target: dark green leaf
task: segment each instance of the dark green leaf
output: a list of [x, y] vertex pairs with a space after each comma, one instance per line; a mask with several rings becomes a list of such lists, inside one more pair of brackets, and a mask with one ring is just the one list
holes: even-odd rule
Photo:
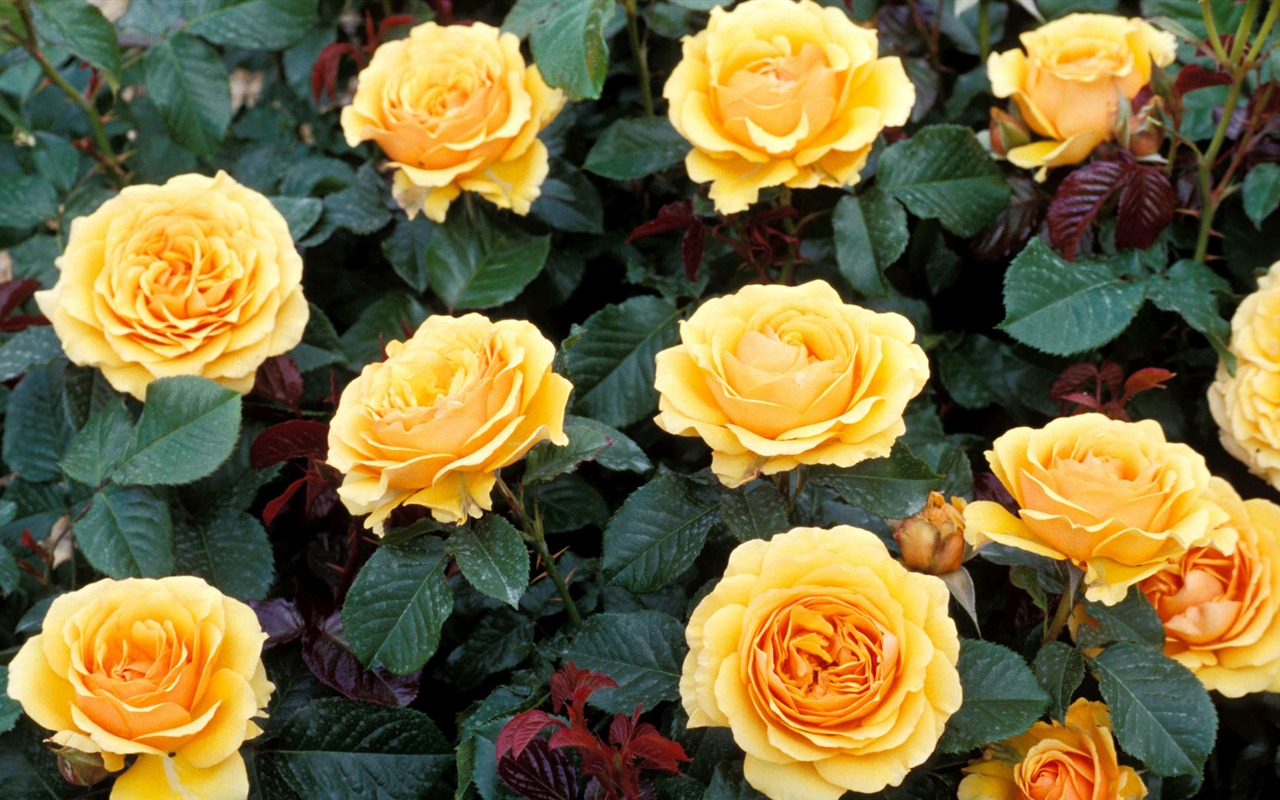
[[665, 614], [647, 610], [622, 614], [600, 613], [590, 616], [563, 654], [564, 660], [574, 660], [576, 667], [601, 671], [618, 682], [618, 688], [598, 691], [592, 694], [590, 703], [610, 713], [622, 712], [630, 714], [639, 703], [650, 709], [662, 701], [677, 699], [682, 660], [686, 650], [682, 623]]
[[29, 370], [9, 396], [3, 433], [2, 452], [5, 463], [25, 478], [35, 482], [56, 480], [61, 474], [58, 463], [74, 433], [63, 410], [62, 397], [63, 376], [66, 368], [65, 362], [58, 361]]
[[453, 608], [452, 593], [444, 576], [447, 559], [443, 542], [435, 537], [423, 536], [395, 546], [381, 546], [361, 570], [348, 593], [343, 608], [343, 625], [354, 652], [366, 666], [382, 665], [396, 674], [408, 674], [420, 668], [434, 653], [439, 644], [441, 628]]
[[971, 409], [983, 408], [992, 404], [1019, 411], [1026, 409], [1052, 414], [1058, 411], [1050, 398], [1050, 391], [1057, 374], [1041, 365], [1030, 362], [1020, 357], [1013, 346], [977, 333], [968, 333], [948, 338], [937, 351], [938, 377], [952, 399], [960, 406]]
[[412, 288], [419, 293], [425, 292], [428, 286], [428, 277], [426, 261], [426, 252], [435, 224], [423, 215], [418, 215], [414, 220], [398, 220], [390, 236], [383, 239], [382, 252], [398, 275]]
[[7, 381], [19, 376], [33, 367], [46, 363], [62, 355], [61, 344], [52, 326], [33, 326], [12, 335], [0, 348], [0, 381]]
[[535, 497], [541, 509], [544, 528], [547, 533], [561, 533], [575, 530], [588, 526], [602, 526], [609, 517], [610, 509], [600, 492], [591, 484], [576, 474], [565, 474], [548, 483], [538, 484], [534, 487]]
[[7, 732], [13, 728], [22, 712], [21, 705], [7, 696], [8, 666], [0, 666], [0, 734]]
[[1242, 201], [1245, 212], [1256, 228], [1261, 229], [1263, 221], [1280, 206], [1280, 165], [1268, 161], [1256, 165], [1246, 175], [1242, 189]]
[[544, 180], [539, 197], [533, 204], [530, 213], [553, 228], [568, 232], [600, 234], [603, 230], [603, 203], [592, 182], [576, 170], [566, 172], [560, 177], [550, 177]]
[[898, 202], [874, 187], [857, 196], [849, 195], [842, 198], [835, 207], [832, 223], [836, 260], [842, 275], [856, 291], [871, 297], [887, 297], [891, 288], [883, 272], [905, 251], [908, 240], [906, 212]]
[[897, 443], [889, 457], [869, 460], [849, 468], [822, 466], [812, 468], [809, 473], [810, 479], [835, 490], [845, 502], [882, 517], [901, 518], [909, 516], [922, 508], [930, 492], [938, 488], [942, 477], [933, 471], [926, 462], [918, 458], [903, 443]]
[[664, 170], [682, 161], [690, 149], [689, 143], [675, 131], [666, 117], [638, 117], [620, 119], [612, 124], [596, 141], [586, 158], [583, 168], [598, 175], [619, 180], [635, 179]]
[[120, 67], [120, 53], [115, 29], [98, 8], [82, 0], [38, 0], [30, 5], [34, 24], [42, 39], [52, 45], [64, 47], [80, 59], [99, 69], [113, 89], [118, 86]]
[[113, 578], [138, 577], [163, 577], [172, 573], [174, 566], [174, 538], [169, 508], [165, 498], [152, 489], [108, 484], [95, 494], [88, 512], [73, 524], [72, 531], [77, 544], [93, 567]]
[[1055, 720], [1064, 721], [1067, 709], [1072, 701], [1072, 696], [1083, 680], [1085, 673], [1085, 666], [1083, 657], [1079, 650], [1064, 643], [1055, 641], [1044, 644], [1034, 659], [1033, 668], [1037, 679], [1050, 697], [1049, 715]]
[[200, 576], [224, 593], [240, 600], [262, 599], [267, 595], [274, 577], [273, 555], [271, 545], [266, 532], [257, 518], [242, 511], [229, 508], [216, 511], [210, 517], [192, 517], [176, 523], [174, 533], [175, 560], [178, 573]]
[[53, 183], [56, 189], [63, 192], [69, 191], [73, 187], [78, 173], [81, 156], [79, 151], [65, 138], [39, 130], [36, 134], [37, 144], [34, 150], [33, 159], [40, 173]]
[[1129, 642], [1159, 651], [1164, 645], [1165, 633], [1163, 622], [1146, 596], [1136, 587], [1131, 587], [1123, 602], [1109, 606], [1100, 603], [1086, 602], [1085, 607], [1089, 617], [1098, 623], [1100, 637], [1096, 643]]
[[790, 528], [785, 501], [773, 483], [757, 479], [733, 490], [722, 490], [720, 496], [720, 509], [722, 521], [730, 534], [740, 541], [769, 538]]
[[459, 209], [441, 226], [437, 227], [427, 245], [426, 265], [433, 291], [451, 310], [495, 307], [511, 300], [541, 271], [550, 248], [550, 236], [530, 236], [515, 228], [503, 229], [486, 215], [478, 215], [474, 223]]
[[232, 112], [228, 73], [218, 53], [208, 44], [188, 34], [179, 33], [152, 44], [142, 62], [148, 94], [158, 108], [172, 139], [202, 157], [211, 157], [224, 137]]
[[366, 164], [360, 168], [354, 180], [348, 187], [324, 196], [325, 216], [326, 222], [359, 234], [372, 234], [382, 229], [393, 218], [384, 200], [384, 181], [372, 167]]
[[602, 565], [609, 582], [639, 593], [653, 592], [663, 588], [692, 564], [701, 552], [707, 533], [719, 518], [719, 503], [715, 492], [704, 485], [678, 474], [663, 471], [647, 484], [631, 494], [612, 518], [604, 531]]
[[239, 431], [241, 398], [239, 394], [204, 378], [189, 376], [178, 376], [156, 380], [149, 384], [142, 415], [130, 438], [114, 477], [117, 482], [128, 485], [181, 485], [210, 474], [230, 455], [236, 444]]
[[280, 212], [288, 224], [290, 236], [295, 243], [302, 239], [315, 225], [323, 215], [324, 205], [320, 199], [309, 197], [274, 196], [269, 198], [273, 204]]
[[304, 35], [316, 20], [318, 0], [202, 0], [198, 14], [191, 17], [188, 24], [188, 30], [217, 44], [246, 49], [279, 50], [286, 48]]
[[387, 342], [407, 340], [428, 316], [426, 309], [415, 299], [400, 291], [387, 294], [367, 305], [357, 320], [342, 336], [340, 342], [350, 364], [357, 369], [366, 364], [383, 360], [382, 350]]
[[564, 429], [569, 441], [566, 446], [558, 446], [547, 441], [541, 443], [528, 453], [523, 480], [526, 485], [549, 480], [565, 473], [574, 471], [581, 463], [594, 461], [609, 469], [642, 472], [652, 467], [648, 458], [635, 442], [612, 427], [588, 418], [566, 415]]
[[962, 237], [973, 237], [1005, 207], [1010, 191], [999, 168], [982, 147], [970, 129], [953, 125], [932, 125], [922, 129], [909, 140], [892, 145], [881, 156], [877, 170], [877, 186], [900, 201], [916, 216], [938, 219], [948, 231]]
[[504, 518], [496, 514], [487, 514], [476, 524], [474, 529], [460, 528], [454, 531], [446, 545], [446, 551], [455, 558], [465, 578], [477, 589], [515, 608], [528, 585], [530, 562], [528, 550], [518, 531]]
[[58, 199], [56, 190], [49, 178], [43, 175], [25, 175], [6, 170], [0, 174], [0, 218], [4, 227], [28, 228], [58, 217]]
[[964, 752], [987, 742], [992, 742], [1023, 733], [1041, 716], [1050, 700], [1030, 668], [1020, 656], [1007, 648], [991, 642], [962, 639], [960, 657], [957, 665], [963, 691], [963, 705], [948, 721], [937, 748], [943, 752]]
[[1230, 324], [1218, 312], [1218, 296], [1230, 296], [1231, 288], [1228, 282], [1203, 263], [1187, 259], [1176, 261], [1166, 272], [1151, 276], [1146, 282], [1146, 296], [1160, 309], [1179, 314], [1187, 324], [1204, 335], [1221, 357], [1234, 364], [1234, 356], [1230, 354], [1227, 344], [1230, 337]]
[[[7, 548], [0, 546], [0, 597], [9, 595], [17, 588], [21, 579], [21, 571], [12, 555]], [[4, 694], [0, 689], [0, 709], [3, 707]], [[3, 720], [3, 712], [0, 710], [0, 720]], [[6, 729], [0, 724], [0, 732]]]
[[104, 409], [92, 415], [84, 426], [72, 439], [60, 464], [63, 473], [74, 480], [90, 486], [98, 486], [108, 478], [119, 462], [133, 429], [133, 420], [122, 402], [116, 401]]
[[544, 0], [544, 18], [530, 32], [530, 43], [534, 60], [543, 78], [550, 86], [562, 89], [572, 101], [599, 98], [607, 70], [609, 55], [603, 29], [615, 11], [614, 0]]

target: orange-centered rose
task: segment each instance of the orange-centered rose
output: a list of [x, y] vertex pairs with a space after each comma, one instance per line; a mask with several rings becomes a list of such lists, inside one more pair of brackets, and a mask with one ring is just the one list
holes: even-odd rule
[[8, 693], [36, 723], [55, 732], [50, 741], [83, 753], [99, 755], [106, 770], [117, 772], [125, 767], [125, 756], [138, 756], [112, 787], [111, 800], [245, 799], [249, 790], [246, 767], [239, 751], [242, 742], [262, 732], [255, 723], [274, 688], [267, 679], [260, 656], [265, 636], [253, 611], [245, 604], [225, 596], [196, 576], [156, 579], [102, 580], [56, 598], [47, 612], [40, 632], [24, 644], [9, 666]]
[[713, 450], [712, 469], [726, 486], [738, 486], [758, 476], [790, 470], [801, 464], [852, 465], [866, 459], [889, 455], [894, 441], [906, 430], [902, 415], [908, 401], [924, 387], [929, 371], [926, 355], [913, 341], [914, 329], [907, 319], [895, 313], [879, 313], [843, 302], [833, 287], [817, 280], [799, 287], [749, 285], [735, 294], [708, 301], [680, 326], [681, 344], [657, 353], [655, 384], [660, 395], [657, 425], [671, 434], [702, 437]]
[[475, 313], [460, 317], [430, 316], [407, 341], [387, 344], [385, 361], [370, 364], [344, 389], [329, 432], [328, 463], [346, 474], [338, 495], [353, 514], [370, 514], [365, 525], [381, 533], [389, 513], [402, 504], [427, 506], [438, 521], [459, 524], [490, 509], [496, 471], [517, 461], [542, 439], [564, 446], [563, 420], [571, 383], [550, 370], [556, 350], [530, 322], [511, 320], [495, 322]]
[[981, 758], [964, 769], [967, 774], [958, 788], [958, 800], [1135, 800], [1146, 796], [1147, 789], [1133, 767], [1119, 765], [1107, 705], [1078, 698], [1067, 711], [1065, 724], [1037, 722], [1028, 732], [988, 747]]
[[810, 0], [747, 0], [731, 11], [713, 7], [706, 30], [683, 40], [683, 57], [664, 86], [672, 124], [694, 147], [686, 159], [688, 174], [695, 182], [712, 182], [710, 195], [719, 212], [741, 212], [757, 200], [760, 189], [780, 185], [797, 188], [856, 184], [873, 143], [883, 127], [906, 124], [916, 95], [898, 57], [878, 58], [877, 32], [855, 25], [839, 7], [823, 7]]
[[139, 185], [127, 187], [88, 216], [75, 219], [58, 266], [61, 272], [54, 288], [34, 294], [41, 312], [49, 318], [71, 362], [99, 368], [114, 388], [144, 400], [148, 383], [158, 378], [180, 375], [203, 376], [244, 394], [253, 387], [255, 372], [265, 359], [286, 352], [300, 341], [310, 312], [301, 287], [302, 263], [283, 217], [266, 198], [221, 172], [214, 178], [191, 174], [176, 177], [161, 186]]
[[1121, 602], [1130, 586], [1171, 564], [1189, 548], [1212, 543], [1228, 552], [1234, 545], [1235, 531], [1221, 526], [1228, 516], [1207, 492], [1210, 476], [1203, 458], [1186, 445], [1166, 442], [1161, 426], [1155, 421], [1121, 422], [1095, 413], [1056, 419], [1041, 429], [1018, 427], [998, 438], [986, 455], [992, 471], [1019, 505], [1016, 517], [995, 501], [972, 502], [964, 509], [966, 539], [975, 547], [989, 540], [1060, 560], [1067, 559], [1085, 571], [1086, 598], [1110, 605]]
[[1235, 698], [1251, 692], [1280, 691], [1280, 507], [1265, 499], [1243, 501], [1226, 482], [1214, 477], [1211, 488], [1219, 504], [1231, 516], [1227, 524], [1239, 534], [1236, 549], [1229, 556], [1210, 546], [1192, 548], [1171, 566], [1147, 578], [1139, 585], [1162, 619], [1166, 633], [1165, 652], [1193, 671], [1207, 688]]
[[873, 533], [847, 526], [830, 529], [798, 528], [770, 539], [748, 541], [733, 550], [723, 578], [695, 609], [685, 632], [690, 651], [684, 662], [680, 690], [690, 727], [728, 726], [745, 754], [744, 773], [751, 785], [774, 800], [834, 800], [848, 790], [869, 793], [900, 784], [910, 769], [929, 758], [948, 718], [961, 706], [961, 688], [956, 667], [960, 642], [948, 611], [949, 593], [940, 578], [906, 571]]
[[382, 43], [360, 75], [353, 103], [342, 110], [341, 123], [348, 144], [353, 147], [371, 139], [390, 157], [395, 173], [392, 193], [411, 218], [421, 209], [432, 221], [443, 222], [449, 205], [463, 190], [476, 192], [491, 203], [527, 215], [548, 172], [548, 151], [536, 135], [554, 119], [564, 102], [563, 94], [546, 86], [536, 66], [526, 66], [517, 36], [483, 24], [441, 26], [429, 21], [412, 29], [408, 38]]
[[1224, 449], [1273, 486], [1280, 489], [1280, 281], [1280, 261], [1258, 280], [1258, 289], [1243, 300], [1233, 316], [1229, 350], [1236, 357], [1237, 365], [1234, 377], [1220, 361], [1215, 380], [1208, 393], [1210, 410], [1219, 427], [1220, 439]]
[[1163, 67], [1174, 61], [1176, 41], [1172, 33], [1158, 30], [1141, 19], [1128, 19], [1110, 15], [1077, 13], [1058, 19], [1020, 36], [1023, 48], [990, 55], [987, 66], [994, 96], [1001, 98], [1012, 97], [1026, 125], [1046, 139], [1010, 149], [1007, 154], [1009, 161], [1022, 168], [1039, 168], [1041, 178], [1046, 168], [1077, 163], [1085, 159], [1095, 146], [1113, 138], [1121, 103], [1128, 103], [1150, 80], [1153, 65]]

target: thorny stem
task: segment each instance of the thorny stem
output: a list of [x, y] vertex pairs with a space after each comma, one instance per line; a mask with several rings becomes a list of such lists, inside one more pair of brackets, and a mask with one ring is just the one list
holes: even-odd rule
[[636, 0], [624, 0], [624, 6], [627, 19], [630, 45], [639, 75], [639, 81], [642, 94], [642, 101], [646, 115], [651, 117], [655, 114], [647, 56], [647, 51], [641, 44], [638, 29], [638, 16]]
[[1042, 642], [1047, 643], [1058, 640], [1074, 605], [1074, 586], [1068, 586], [1060, 598], [1058, 606], [1052, 619], [1044, 634]]
[[497, 476], [496, 484], [501, 494], [516, 514], [521, 524], [523, 537], [530, 545], [541, 561], [564, 603], [572, 625], [577, 628], [582, 626], [582, 618], [572, 598], [566, 583], [549, 551], [546, 541], [540, 514], [535, 514], [533, 518], [529, 517], [523, 503], [517, 498], [501, 476]]

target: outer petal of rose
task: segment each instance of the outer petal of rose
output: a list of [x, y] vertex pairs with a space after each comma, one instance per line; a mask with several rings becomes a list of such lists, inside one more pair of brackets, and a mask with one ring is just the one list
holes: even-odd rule
[[838, 786], [824, 779], [811, 763], [798, 762], [782, 763], [772, 763], [747, 754], [743, 765], [744, 775], [749, 784], [773, 800], [838, 800], [846, 791], [844, 787]]
[[1029, 169], [1037, 168], [1042, 169], [1079, 163], [1088, 157], [1089, 153], [1106, 138], [1106, 132], [1089, 131], [1078, 134], [1064, 141], [1039, 141], [1008, 150], [1007, 157], [1009, 161], [1019, 167]]
[[1052, 558], [1056, 560], [1064, 560], [1065, 556], [1040, 542], [1024, 523], [998, 503], [991, 501], [976, 501], [967, 505], [964, 510], [965, 526], [965, 539], [972, 545], [979, 546], [987, 541], [991, 541]]
[[203, 769], [195, 767], [180, 756], [174, 757], [146, 755], [139, 756], [136, 762], [117, 779], [110, 795], [110, 800], [244, 800], [249, 790], [246, 766], [238, 751], [217, 765]]
[[969, 774], [961, 782], [957, 791], [957, 800], [1016, 800], [1016, 786], [1011, 780], [984, 774]]
[[686, 158], [686, 169], [691, 179], [699, 183], [711, 181], [712, 186], [709, 194], [717, 210], [726, 214], [743, 211], [758, 200], [760, 190], [785, 183], [800, 172], [790, 160], [776, 160], [763, 163], [753, 163], [744, 159], [731, 157], [718, 159], [694, 149]]
[[462, 178], [459, 183], [462, 189], [476, 192], [500, 208], [509, 208], [519, 215], [527, 215], [533, 202], [540, 196], [542, 184], [549, 171], [549, 158], [546, 146], [536, 138], [519, 158], [509, 161], [501, 161], [488, 165], [477, 172]]
[[257, 710], [255, 693], [245, 676], [221, 669], [211, 679], [207, 693], [221, 701], [213, 717], [206, 725], [204, 730], [194, 735], [189, 743], [179, 748], [178, 754], [194, 767], [204, 769], [212, 767], [225, 760], [238, 749], [244, 738], [244, 723], [254, 716]]
[[42, 639], [45, 634], [38, 634], [30, 638], [19, 650], [9, 664], [8, 689], [9, 697], [21, 704], [25, 713], [42, 727], [55, 731], [76, 729], [69, 711], [75, 701], [74, 690], [66, 678], [53, 672], [44, 654]]
[[987, 68], [993, 95], [999, 98], [1007, 98], [1025, 86], [1027, 68], [1026, 55], [1020, 47], [1001, 53], [991, 52], [987, 62]]

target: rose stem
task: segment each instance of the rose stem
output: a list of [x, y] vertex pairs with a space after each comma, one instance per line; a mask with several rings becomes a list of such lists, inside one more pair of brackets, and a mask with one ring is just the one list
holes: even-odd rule
[[990, 33], [989, 0], [979, 0], [978, 11], [978, 36], [980, 52], [980, 62], [985, 65], [990, 51]]
[[582, 622], [581, 616], [546, 544], [540, 513], [536, 513], [532, 520], [528, 515], [523, 504], [515, 496], [503, 478], [499, 474], [496, 484], [504, 498], [516, 514], [521, 524], [523, 537], [531, 546], [542, 562], [548, 575], [554, 584], [564, 603], [572, 624], [575, 628], [581, 626]]
[[[790, 285], [793, 279], [795, 263], [792, 244], [787, 241], [784, 265], [779, 276], [779, 283], [783, 285]], [[790, 187], [784, 184], [779, 195], [777, 207], [781, 210], [792, 207], [792, 192]], [[794, 218], [789, 216], [783, 219], [783, 226], [788, 236], [794, 238], [796, 229]]]
[[641, 45], [638, 29], [638, 14], [635, 0], [624, 0], [624, 6], [627, 19], [630, 45], [639, 75], [639, 79], [644, 109], [647, 116], [655, 116], [654, 105], [650, 83], [651, 83], [647, 59], [647, 50]]
[[1055, 641], [1059, 638], [1074, 605], [1075, 585], [1070, 580], [1066, 589], [1061, 596], [1055, 613], [1048, 627], [1045, 631], [1042, 641], [1044, 643]]

